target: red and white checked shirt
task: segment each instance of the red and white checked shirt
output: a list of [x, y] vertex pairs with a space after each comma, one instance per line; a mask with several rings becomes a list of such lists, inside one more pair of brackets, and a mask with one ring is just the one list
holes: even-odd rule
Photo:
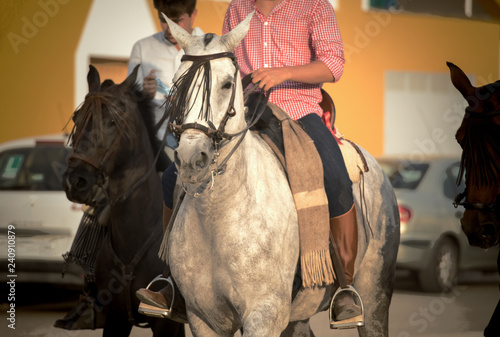
[[[255, 10], [248, 33], [235, 50], [242, 76], [264, 67], [279, 67], [303, 65], [319, 60], [326, 64], [336, 81], [341, 77], [344, 65], [344, 49], [336, 19], [333, 7], [328, 0], [284, 0], [275, 6], [266, 19], [260, 10], [255, 7], [255, 0], [232, 0], [227, 10], [223, 26], [223, 35], [228, 32]], [[269, 100], [289, 113], [292, 118], [296, 120], [310, 113], [316, 113], [322, 117], [322, 110], [319, 104], [321, 97], [320, 89], [322, 84], [308, 84], [291, 81], [287, 81], [274, 87]]]

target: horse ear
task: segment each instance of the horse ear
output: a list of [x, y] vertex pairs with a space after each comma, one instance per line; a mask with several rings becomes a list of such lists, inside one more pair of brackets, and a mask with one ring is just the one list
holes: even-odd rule
[[90, 63], [89, 67], [89, 71], [87, 77], [88, 84], [89, 86], [89, 93], [95, 92], [99, 90], [100, 86], [100, 76], [97, 69], [92, 65]]
[[475, 87], [472, 86], [470, 81], [463, 71], [457, 66], [451, 62], [447, 62], [447, 66], [449, 67], [451, 80], [455, 88], [461, 93], [463, 97], [467, 100], [473, 96], [475, 92]]
[[162, 12], [163, 13], [161, 13], [167, 23], [169, 27], [170, 31], [177, 42], [178, 42], [182, 49], [185, 49], [189, 44], [189, 42], [192, 37], [187, 31], [171, 20]]
[[227, 46], [229, 51], [233, 51], [240, 42], [246, 35], [249, 29], [251, 20], [255, 12], [252, 12], [241, 22], [232, 30], [223, 36], [221, 38], [221, 42]]
[[126, 79], [119, 85], [121, 89], [123, 89], [124, 92], [128, 92], [132, 90], [133, 86], [135, 85], [138, 72], [140, 65], [139, 63], [138, 65], [136, 65], [134, 69]]

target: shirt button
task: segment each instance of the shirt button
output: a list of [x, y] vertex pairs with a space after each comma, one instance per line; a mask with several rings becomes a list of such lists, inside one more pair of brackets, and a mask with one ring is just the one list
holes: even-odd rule
[[264, 25], [267, 26], [268, 24], [268, 22], [264, 22]]
[[263, 42], [265, 43], [262, 45], [267, 46], [267, 42]]
[[264, 64], [264, 68], [268, 68], [270, 66], [268, 64]]

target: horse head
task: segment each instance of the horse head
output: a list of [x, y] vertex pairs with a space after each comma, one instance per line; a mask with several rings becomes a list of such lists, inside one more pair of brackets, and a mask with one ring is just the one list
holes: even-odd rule
[[143, 125], [139, 111], [144, 109], [150, 102], [143, 98], [135, 85], [138, 67], [119, 85], [110, 80], [105, 80], [101, 85], [99, 73], [96, 68], [91, 65], [87, 78], [89, 87], [89, 91], [84, 101], [74, 113], [72, 117], [74, 124], [70, 137], [72, 152], [68, 160], [68, 167], [64, 175], [64, 189], [69, 200], [91, 205], [95, 203], [94, 199], [99, 188], [103, 186], [109, 175], [122, 176], [128, 165], [127, 178], [135, 179], [130, 170], [130, 165], [134, 158], [132, 154], [136, 151], [140, 125]]
[[463, 150], [459, 178], [459, 182], [465, 176], [466, 190], [456, 198], [455, 204], [465, 206], [465, 212], [461, 220], [462, 228], [469, 240], [470, 245], [486, 248], [499, 244], [500, 234], [500, 101], [500, 80], [480, 87], [474, 87], [461, 69], [448, 61], [447, 65], [450, 69], [452, 83], [467, 101], [468, 105], [463, 121], [456, 134], [456, 138]]
[[231, 140], [245, 127], [243, 94], [237, 61], [232, 52], [248, 31], [253, 12], [232, 31], [222, 37], [212, 34], [201, 36], [191, 35], [164, 15], [173, 35], [185, 52], [182, 62], [174, 78], [174, 84], [172, 88], [169, 108], [170, 128], [177, 136], [179, 140], [179, 145], [174, 155], [175, 163], [179, 173], [178, 177], [184, 185], [191, 185], [196, 188], [211, 181], [217, 169], [217, 157], [227, 152]]

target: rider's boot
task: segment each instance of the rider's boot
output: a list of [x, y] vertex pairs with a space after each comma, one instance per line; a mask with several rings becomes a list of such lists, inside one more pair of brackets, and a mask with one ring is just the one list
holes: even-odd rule
[[[352, 285], [354, 278], [354, 266], [357, 253], [358, 234], [356, 208], [354, 204], [347, 213], [330, 219], [330, 228], [337, 250], [341, 264], [344, 270], [345, 277], [348, 285]], [[333, 303], [333, 313], [330, 319], [339, 322], [348, 320], [361, 315], [362, 311], [361, 307], [355, 302], [352, 291], [342, 291], [332, 299]]]
[[80, 297], [79, 301], [73, 309], [66, 314], [64, 318], [58, 320], [54, 323], [54, 327], [69, 330], [99, 329], [104, 327], [105, 319], [102, 306], [101, 308], [96, 302], [97, 288], [95, 282], [86, 282], [86, 289]]
[[[151, 285], [159, 280], [166, 281], [167, 285], [158, 291], [153, 291], [149, 289], [149, 285], [147, 288], [141, 288], [136, 291], [136, 296], [140, 299], [141, 303], [138, 311], [148, 316], [168, 318], [181, 323], [187, 323], [187, 317], [184, 299], [181, 294], [171, 276], [169, 267], [167, 265], [162, 273], [149, 284]], [[164, 233], [172, 215], [172, 210], [164, 206], [163, 211], [163, 226]]]

